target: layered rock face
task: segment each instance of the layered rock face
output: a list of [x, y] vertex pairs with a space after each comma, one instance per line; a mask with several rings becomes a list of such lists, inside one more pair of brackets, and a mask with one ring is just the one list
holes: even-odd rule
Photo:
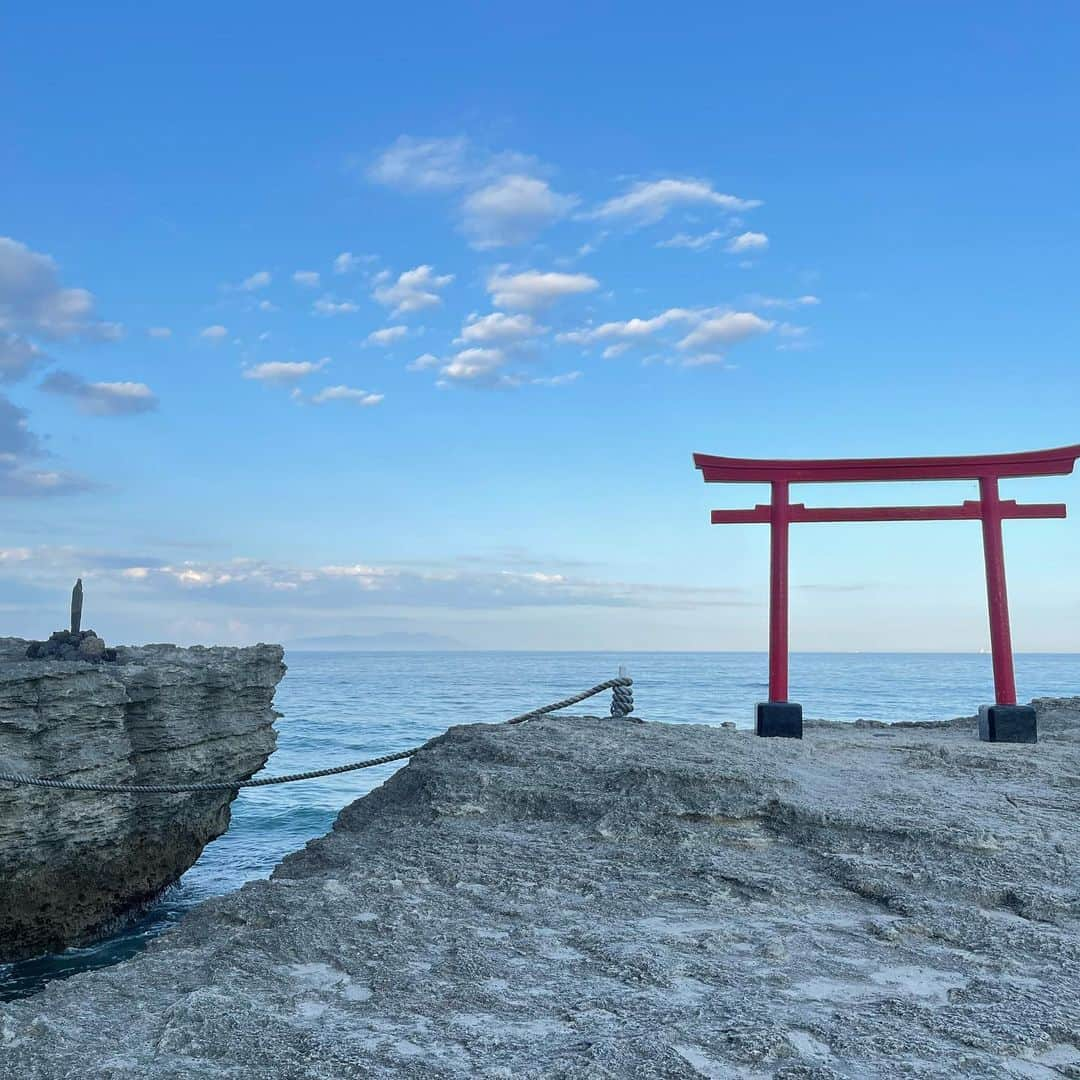
[[[250, 777], [262, 767], [275, 747], [273, 693], [285, 670], [279, 645], [259, 645], [247, 648], [179, 648], [168, 644], [117, 649], [115, 663], [25, 659], [28, 641], [0, 638], [0, 771], [90, 782], [125, 784], [187, 783]], [[15, 786], [0, 781], [0, 963], [91, 940], [118, 917], [152, 899], [194, 863], [206, 844], [228, 828], [233, 793], [150, 795], [83, 793]]]
[[955, 1077], [1004, 1078], [1080, 1076], [1080, 699], [1038, 701], [1039, 744], [978, 743], [974, 718], [942, 725], [808, 724], [801, 743], [715, 728], [575, 718], [455, 728], [430, 743], [388, 782], [341, 813], [331, 834], [283, 861], [272, 878], [203, 905], [136, 959], [51, 985], [35, 998], [0, 1006], [1, 1080], [81, 1080], [90, 1061], [96, 1077], [182, 1080], [348, 1080], [373, 1077], [604, 1078], [721, 1078], [805, 1080]]

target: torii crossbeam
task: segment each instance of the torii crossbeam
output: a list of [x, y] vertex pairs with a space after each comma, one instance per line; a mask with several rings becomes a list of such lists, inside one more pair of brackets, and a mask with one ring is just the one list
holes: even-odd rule
[[[788, 699], [788, 536], [790, 523], [885, 521], [980, 520], [982, 528], [996, 703], [980, 709], [980, 737], [990, 741], [1036, 741], [1034, 709], [1017, 705], [1008, 609], [1001, 522], [1006, 519], [1065, 518], [1065, 504], [1022, 504], [999, 498], [999, 479], [1070, 474], [1080, 453], [1079, 444], [1050, 450], [979, 456], [872, 459], [792, 460], [745, 459], [694, 454], [694, 463], [706, 482], [771, 484], [771, 502], [748, 510], [713, 510], [712, 524], [768, 523], [771, 537], [769, 671], [769, 700], [757, 706], [757, 734], [802, 737], [802, 707]], [[977, 480], [980, 499], [947, 506], [916, 506], [813, 508], [789, 500], [791, 483], [918, 481], [929, 480]]]

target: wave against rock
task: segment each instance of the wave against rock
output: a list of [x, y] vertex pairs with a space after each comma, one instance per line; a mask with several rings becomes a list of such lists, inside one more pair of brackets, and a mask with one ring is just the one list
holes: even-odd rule
[[[118, 784], [181, 783], [250, 777], [264, 765], [275, 746], [273, 693], [285, 670], [279, 645], [186, 649], [167, 644], [117, 648], [115, 663], [25, 659], [28, 641], [0, 638], [0, 770], [54, 778]], [[151, 900], [195, 862], [207, 843], [227, 830], [234, 793], [133, 795], [70, 792], [0, 784], [0, 962], [90, 941], [118, 917]]]
[[177, 1080], [346, 1080], [375, 1077], [832, 1079], [1073, 1076], [1080, 1068], [1080, 902], [1075, 870], [1080, 849], [1080, 699], [1038, 701], [1041, 743], [978, 743], [974, 718], [940, 725], [808, 724], [801, 743], [709, 727], [566, 718], [509, 726], [460, 726], [431, 742], [389, 781], [342, 812], [330, 834], [283, 861], [272, 877], [205, 904], [125, 965], [51, 984], [36, 998], [0, 1006], [0, 1080], [50, 1080], [87, 1075]]

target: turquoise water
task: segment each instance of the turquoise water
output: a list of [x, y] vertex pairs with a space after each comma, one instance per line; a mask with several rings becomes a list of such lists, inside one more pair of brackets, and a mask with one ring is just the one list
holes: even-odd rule
[[[635, 680], [636, 714], [653, 721], [752, 724], [754, 703], [766, 696], [767, 658], [759, 653], [290, 653], [286, 658], [289, 670], [277, 693], [279, 741], [266, 771], [270, 775], [297, 772], [416, 746], [454, 724], [501, 720], [613, 677], [622, 662]], [[148, 912], [109, 940], [94, 946], [0, 967], [0, 999], [31, 994], [51, 979], [112, 964], [134, 954], [203, 899], [236, 889], [246, 881], [266, 877], [281, 858], [328, 830], [338, 810], [384, 781], [403, 763], [280, 787], [243, 791], [235, 802], [229, 833], [208, 846], [198, 863]], [[973, 714], [979, 703], [993, 700], [990, 658], [982, 654], [792, 654], [791, 697], [803, 703], [805, 716], [838, 719], [941, 719]], [[1019, 697], [1080, 695], [1080, 654], [1022, 654], [1015, 659]], [[607, 713], [611, 695], [603, 694], [571, 711]]]

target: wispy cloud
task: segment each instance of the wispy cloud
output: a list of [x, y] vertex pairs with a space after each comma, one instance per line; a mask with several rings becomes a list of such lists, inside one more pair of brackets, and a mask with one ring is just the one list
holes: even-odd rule
[[473, 347], [459, 351], [441, 370], [442, 376], [447, 380], [459, 382], [486, 382], [497, 378], [507, 358], [503, 349], [490, 347]]
[[719, 345], [727, 346], [767, 332], [773, 327], [773, 323], [749, 312], [729, 311], [702, 321], [678, 343], [679, 348], [685, 350], [707, 348]]
[[821, 302], [820, 298], [814, 295], [806, 294], [791, 298], [786, 298], [755, 294], [750, 294], [746, 299], [748, 305], [763, 308], [769, 308], [792, 309], [818, 306]]
[[518, 342], [539, 336], [546, 332], [546, 327], [540, 326], [531, 315], [524, 313], [511, 315], [501, 312], [494, 312], [483, 316], [476, 313], [470, 314], [462, 327], [460, 335], [456, 340], [457, 344], [474, 345], [504, 344]]
[[212, 342], [219, 342], [228, 336], [228, 330], [224, 325], [216, 324], [206, 327], [200, 331], [200, 337], [205, 340]]
[[519, 273], [508, 273], [501, 269], [489, 278], [487, 286], [493, 302], [498, 307], [529, 310], [544, 308], [563, 298], [594, 292], [599, 286], [599, 281], [590, 275], [582, 273], [544, 272], [532, 270]]
[[423, 264], [399, 274], [396, 281], [390, 272], [384, 271], [376, 275], [373, 296], [376, 301], [391, 310], [392, 315], [399, 316], [413, 313], [442, 303], [440, 291], [454, 281], [453, 274], [436, 275], [431, 265]]
[[567, 215], [579, 201], [576, 196], [560, 194], [552, 190], [546, 181], [522, 175], [508, 175], [469, 194], [463, 202], [463, 230], [473, 246], [482, 250], [526, 243], [547, 227]]
[[317, 315], [332, 316], [356, 313], [359, 309], [358, 305], [351, 301], [339, 301], [330, 296], [325, 296], [320, 298], [313, 303], [313, 310]]
[[305, 288], [318, 288], [321, 283], [321, 277], [319, 271], [307, 270], [298, 270], [293, 273], [292, 278], [295, 283]]
[[241, 291], [251, 292], [260, 290], [270, 285], [272, 281], [272, 276], [270, 272], [265, 270], [261, 270], [254, 273], [242, 281], [239, 287]]
[[604, 359], [615, 359], [634, 347], [670, 346], [685, 354], [679, 359], [670, 356], [651, 354], [644, 362], [678, 363], [690, 367], [724, 363], [725, 357], [720, 350], [747, 339], [770, 331], [775, 324], [751, 312], [711, 308], [670, 308], [652, 317], [613, 321], [560, 333], [556, 339], [559, 343], [588, 346], [603, 345]]
[[584, 375], [579, 369], [565, 373], [543, 377], [536, 377], [531, 380], [533, 385], [550, 386], [559, 386], [568, 385], [575, 382]]
[[408, 327], [404, 325], [396, 325], [375, 330], [368, 334], [364, 344], [379, 346], [389, 346], [406, 337], [409, 333]]
[[439, 357], [431, 353], [424, 353], [417, 357], [406, 366], [407, 370], [412, 371], [420, 371], [431, 370], [438, 367], [442, 362]]
[[316, 405], [321, 405], [333, 402], [343, 402], [364, 407], [376, 406], [384, 400], [384, 395], [370, 392], [364, 390], [343, 385], [338, 385], [325, 388], [311, 397], [311, 402]]
[[715, 191], [711, 182], [703, 179], [687, 178], [681, 179], [667, 178], [662, 180], [637, 182], [621, 195], [608, 200], [593, 211], [590, 216], [599, 219], [624, 219], [640, 224], [652, 224], [661, 220], [677, 207], [712, 206], [726, 212], [746, 211], [762, 205], [759, 200], [741, 198]]
[[572, 564], [494, 554], [439, 563], [379, 563], [358, 555], [327, 563], [298, 565], [244, 557], [226, 561], [146, 559], [137, 553], [107, 553], [70, 548], [18, 548], [4, 569], [18, 579], [69, 587], [73, 570], [95, 584], [96, 595], [111, 588], [156, 606], [184, 597], [220, 606], [222, 610], [241, 608], [280, 609], [285, 602], [318, 614], [320, 618], [363, 607], [384, 608], [391, 606], [501, 611], [512, 607], [548, 608], [633, 607], [654, 610], [691, 610], [703, 607], [759, 606], [743, 589], [674, 585], [640, 581], [605, 580], [575, 572]]
[[463, 135], [444, 137], [419, 137], [402, 135], [389, 147], [379, 153], [368, 169], [368, 177], [375, 182], [406, 191], [443, 191], [480, 186], [501, 176], [532, 173], [536, 167], [535, 159], [515, 152], [492, 153]]
[[330, 363], [330, 357], [325, 357], [317, 361], [274, 361], [261, 363], [243, 370], [242, 374], [245, 379], [254, 380], [270, 383], [290, 383], [298, 381], [309, 375], [320, 371]]
[[769, 241], [767, 235], [761, 232], [746, 231], [732, 238], [725, 247], [726, 252], [737, 254], [743, 254], [763, 251], [769, 247]]
[[376, 261], [376, 257], [372, 255], [361, 255], [357, 256], [350, 252], [342, 252], [333, 259], [333, 270], [335, 274], [343, 274], [350, 273], [362, 264]]
[[45, 392], [68, 397], [75, 401], [80, 412], [95, 416], [122, 416], [148, 412], [156, 409], [159, 403], [157, 397], [146, 384], [139, 382], [89, 382], [74, 373], [63, 371], [56, 371], [47, 376], [40, 386]]
[[660, 331], [670, 326], [700, 320], [701, 314], [691, 309], [671, 308], [649, 319], [633, 318], [622, 321], [611, 321], [600, 325], [562, 333], [556, 337], [560, 343], [591, 344], [613, 341], [628, 343], [640, 342], [653, 337]]
[[698, 251], [706, 250], [718, 241], [731, 234], [729, 229], [715, 229], [703, 234], [697, 234], [679, 233], [669, 239], [657, 242], [656, 247], [661, 248], [681, 248]]
[[526, 243], [551, 224], [567, 216], [580, 200], [576, 195], [556, 192], [542, 175], [540, 165], [534, 158], [515, 152], [492, 153], [466, 137], [421, 138], [402, 135], [376, 158], [367, 171], [370, 180], [404, 191], [453, 193], [461, 197], [457, 207], [461, 229], [473, 247], [483, 250]]

